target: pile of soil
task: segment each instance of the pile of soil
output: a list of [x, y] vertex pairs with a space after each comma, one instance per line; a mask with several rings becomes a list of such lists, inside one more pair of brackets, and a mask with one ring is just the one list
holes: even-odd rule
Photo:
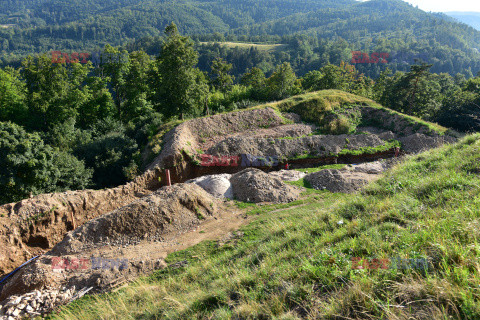
[[352, 172], [348, 170], [342, 170], [328, 169], [306, 175], [305, 179], [314, 189], [321, 190], [328, 190], [332, 192], [351, 193], [355, 192], [359, 190], [368, 183], [381, 177], [375, 174], [370, 174], [359, 172]]
[[[220, 221], [226, 233], [232, 224], [221, 220], [227, 210], [222, 201], [210, 195], [200, 187], [194, 184], [177, 184], [171, 187], [165, 187], [152, 194], [121, 208], [90, 221], [74, 231], [68, 233], [62, 241], [46, 254], [31, 262], [5, 281], [0, 288], [0, 303], [13, 295], [24, 295], [35, 290], [58, 290], [63, 287], [83, 289], [93, 288], [92, 292], [103, 291], [124, 282], [132, 280], [141, 275], [166, 266], [164, 260], [172, 248], [182, 248], [179, 244], [179, 237], [189, 239], [183, 235], [209, 223]], [[69, 264], [71, 268], [56, 270], [54, 266], [56, 257], [78, 262]], [[94, 268], [94, 257], [100, 257], [109, 263], [98, 264], [99, 268]], [[204, 235], [193, 234], [191, 242], [198, 243]], [[211, 230], [220, 230], [220, 226], [216, 225]], [[80, 267], [84, 265], [80, 261], [85, 260], [84, 268]], [[120, 260], [125, 262], [119, 263], [112, 263]], [[239, 224], [235, 221], [234, 228]]]
[[389, 169], [400, 160], [397, 158], [354, 165], [349, 165], [339, 170], [332, 169], [328, 169], [306, 175], [305, 179], [314, 189], [323, 190], [328, 190], [332, 192], [352, 193], [358, 191], [367, 184], [380, 178], [382, 173]]
[[405, 152], [410, 153], [419, 153], [434, 148], [436, 148], [448, 143], [453, 143], [457, 140], [455, 138], [447, 135], [441, 136], [429, 136], [420, 133], [416, 133], [399, 139], [402, 144], [402, 148]]
[[400, 158], [392, 158], [383, 160], [380, 161], [368, 162], [360, 164], [352, 165], [347, 166], [346, 169], [351, 171], [364, 173], [371, 174], [380, 174], [391, 168], [394, 165], [400, 161]]
[[67, 255], [93, 248], [107, 245], [114, 246], [120, 246], [136, 244], [143, 240], [150, 241], [161, 241], [167, 235], [173, 232], [184, 232], [199, 224], [203, 220], [214, 215], [222, 204], [200, 187], [194, 184], [176, 184], [170, 187], [164, 187], [153, 193], [128, 205], [89, 221], [74, 231], [67, 234], [64, 239], [51, 250], [49, 254], [58, 255]]
[[234, 198], [241, 201], [246, 202], [260, 203], [261, 202], [286, 203], [296, 200], [300, 196], [300, 191], [292, 186], [287, 185], [282, 181], [258, 169], [253, 168], [249, 168], [233, 175], [230, 180], [232, 185]]
[[210, 194], [217, 198], [222, 198], [233, 199], [233, 192], [230, 181], [231, 175], [229, 174], [221, 174], [217, 175], [208, 175], [204, 176], [194, 179], [186, 181], [186, 183], [193, 183], [201, 187]]
[[147, 172], [133, 181], [125, 185], [110, 189], [98, 190], [69, 191], [60, 193], [39, 195], [16, 203], [7, 204], [0, 206], [0, 245], [3, 249], [0, 253], [0, 276], [11, 271], [18, 266], [32, 257], [46, 252], [63, 239], [64, 235], [89, 220], [128, 204], [149, 194], [160, 187], [158, 178], [162, 174], [157, 170]]
[[257, 156], [277, 156], [281, 158], [293, 159], [306, 154], [321, 157], [339, 153], [342, 149], [355, 150], [366, 147], [376, 147], [384, 145], [385, 141], [381, 139], [376, 135], [371, 134], [351, 135], [341, 134], [343, 135], [329, 135], [311, 136], [289, 139], [280, 139], [252, 138], [246, 137], [225, 139], [205, 153], [217, 156], [226, 155], [251, 154]]

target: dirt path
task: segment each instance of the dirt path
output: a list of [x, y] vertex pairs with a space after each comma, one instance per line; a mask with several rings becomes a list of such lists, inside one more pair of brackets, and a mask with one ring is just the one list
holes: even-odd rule
[[228, 210], [213, 218], [210, 218], [195, 228], [184, 233], [176, 235], [160, 242], [154, 242], [144, 241], [139, 244], [122, 248], [110, 246], [99, 248], [86, 252], [82, 252], [78, 254], [79, 256], [86, 255], [102, 256], [108, 258], [116, 258], [129, 259], [130, 262], [145, 261], [154, 261], [166, 258], [168, 254], [186, 249], [203, 241], [212, 240], [219, 240], [242, 227], [251, 221], [254, 217], [248, 216], [242, 211], [232, 206], [228, 206]]

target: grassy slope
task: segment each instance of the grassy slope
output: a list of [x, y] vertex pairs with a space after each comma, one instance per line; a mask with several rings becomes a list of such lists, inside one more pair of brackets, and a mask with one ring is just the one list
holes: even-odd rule
[[[162, 319], [272, 319], [322, 318], [333, 319], [405, 319], [409, 318], [440, 319], [454, 318], [480, 319], [480, 245], [478, 241], [480, 224], [480, 134], [465, 138], [457, 144], [430, 151], [412, 158], [395, 168], [379, 181], [371, 185], [361, 195], [343, 195], [309, 190], [304, 199], [288, 205], [266, 206], [252, 210], [258, 218], [239, 233], [237, 238], [222, 246], [213, 242], [203, 243], [187, 250], [168, 256], [169, 262], [188, 260], [189, 264], [183, 268], [162, 270], [112, 294], [84, 298], [74, 303], [54, 318], [61, 319], [131, 318]], [[401, 269], [352, 270], [351, 257], [405, 258], [426, 257], [430, 263], [429, 270]]]
[[283, 44], [258, 44], [254, 43], [236, 42], [200, 42], [201, 44], [206, 45], [211, 43], [218, 44], [219, 44], [228, 48], [236, 48], [247, 49], [254, 48], [259, 50], [260, 51], [265, 51], [269, 52], [277, 50], [281, 50], [287, 45]]

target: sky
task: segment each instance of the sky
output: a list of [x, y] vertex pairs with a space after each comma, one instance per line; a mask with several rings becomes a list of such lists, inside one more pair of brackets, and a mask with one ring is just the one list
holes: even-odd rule
[[415, 6], [418, 5], [419, 9], [426, 11], [438, 12], [461, 11], [467, 11], [480, 12], [480, 1], [476, 0], [423, 0], [403, 0]]

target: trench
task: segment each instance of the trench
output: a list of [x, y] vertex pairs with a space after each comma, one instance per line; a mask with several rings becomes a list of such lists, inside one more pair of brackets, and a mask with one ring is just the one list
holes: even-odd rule
[[[170, 175], [171, 183], [182, 183], [188, 180], [207, 175], [222, 174], [234, 174], [248, 168], [256, 168], [266, 172], [278, 171], [284, 169], [287, 162], [290, 169], [294, 169], [314, 167], [333, 164], [352, 164], [376, 161], [382, 159], [392, 158], [396, 156], [395, 147], [388, 150], [371, 154], [349, 155], [331, 156], [325, 157], [298, 159], [294, 159], [282, 162], [275, 166], [243, 166], [239, 165], [231, 166], [206, 166], [198, 165], [190, 161], [185, 161], [175, 167], [168, 168]], [[161, 186], [167, 186], [167, 169], [163, 169], [161, 173]], [[186, 154], [183, 159], [191, 159]], [[402, 153], [396, 155], [402, 155]]]

